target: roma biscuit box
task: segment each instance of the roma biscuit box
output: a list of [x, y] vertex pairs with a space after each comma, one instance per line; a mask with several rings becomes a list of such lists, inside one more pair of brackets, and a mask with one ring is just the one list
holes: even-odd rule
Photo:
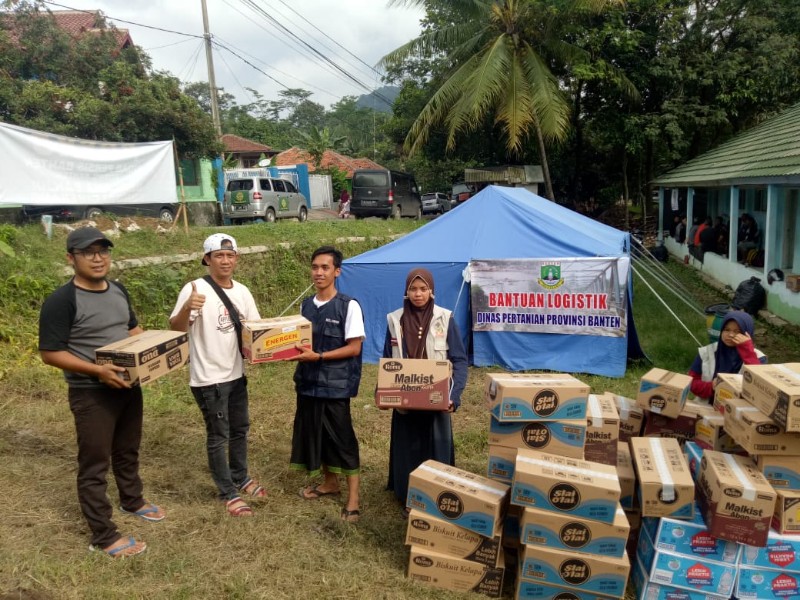
[[739, 373], [735, 374], [729, 374], [721, 373], [716, 375], [717, 382], [714, 388], [714, 393], [713, 408], [722, 414], [723, 410], [720, 402], [731, 398], [742, 397], [742, 393], [743, 375]]
[[511, 502], [516, 505], [535, 508], [558, 513], [568, 513], [574, 516], [609, 523], [614, 522], [621, 491], [615, 466], [561, 457], [540, 452], [520, 449], [517, 453], [517, 459], [511, 495]]
[[427, 460], [410, 474], [407, 501], [407, 507], [442, 519], [479, 534], [489, 537], [494, 535], [500, 525], [508, 503], [509, 486], [497, 481], [484, 477], [432, 460]]
[[800, 491], [781, 489], [776, 489], [777, 499], [775, 506], [775, 511], [771, 523], [772, 529], [781, 534], [800, 534]]
[[586, 418], [586, 405], [590, 387], [570, 375], [556, 373], [534, 374], [491, 373], [486, 375], [485, 384], [485, 398], [491, 414], [500, 421], [567, 420], [582, 420]]
[[489, 566], [475, 562], [442, 554], [411, 545], [408, 572], [409, 579], [429, 586], [447, 590], [462, 592], [476, 592], [494, 598], [500, 597], [502, 592], [504, 569]]
[[488, 453], [488, 462], [487, 475], [488, 477], [510, 485], [513, 479], [516, 459], [517, 449], [491, 444], [489, 444]]
[[405, 544], [447, 555], [483, 564], [492, 567], [503, 567], [503, 554], [501, 550], [501, 539], [499, 530], [491, 538], [480, 535], [439, 518], [433, 517], [427, 514], [412, 510], [408, 516], [408, 525], [406, 535]]
[[250, 363], [259, 363], [279, 361], [295, 356], [301, 353], [294, 347], [298, 344], [310, 349], [312, 345], [312, 323], [300, 315], [289, 316], [247, 321], [243, 321], [242, 338], [242, 349], [245, 356]]
[[589, 394], [587, 401], [587, 420], [586, 439], [583, 459], [590, 461], [615, 466], [617, 462], [617, 443], [619, 439], [620, 418], [614, 403], [609, 397]]
[[642, 517], [662, 517], [693, 518], [695, 485], [685, 458], [677, 441], [672, 438], [633, 438], [630, 443], [633, 460], [639, 483], [639, 497]]
[[774, 489], [785, 489], [800, 490], [800, 460], [798, 457], [773, 455], [759, 455], [756, 457], [756, 463], [759, 469], [765, 476]]
[[738, 444], [724, 428], [724, 416], [715, 411], [715, 414], [703, 416], [696, 421], [694, 442], [702, 448], [732, 453], [742, 454], [746, 453], [742, 447]]
[[776, 493], [750, 458], [707, 450], [703, 453], [698, 480], [698, 499], [709, 531], [713, 537], [756, 546], [765, 545], [775, 505]]
[[618, 442], [617, 447], [617, 460], [616, 464], [621, 493], [620, 504], [625, 509], [632, 509], [636, 504], [636, 476], [629, 445], [627, 442]]
[[691, 378], [687, 375], [671, 372], [663, 369], [653, 368], [641, 378], [637, 399], [638, 404], [649, 411], [667, 417], [674, 418], [679, 416], [684, 407], [691, 384]]
[[100, 365], [110, 363], [127, 369], [120, 377], [134, 385], [145, 385], [166, 374], [176, 370], [187, 363], [189, 350], [187, 332], [152, 330], [148, 330], [141, 333], [99, 348], [95, 350], [96, 363]]
[[635, 400], [608, 392], [605, 392], [604, 396], [612, 399], [616, 406], [620, 418], [619, 435], [620, 441], [628, 442], [632, 437], [639, 437], [643, 426], [645, 415], [644, 409], [638, 405]]
[[519, 578], [517, 582], [515, 599], [518, 600], [603, 600], [609, 600], [609, 596], [602, 596], [592, 593], [587, 593], [572, 589], [566, 589], [549, 585], [544, 583], [526, 580]]
[[750, 454], [779, 454], [800, 457], [800, 433], [789, 433], [785, 431], [775, 422], [745, 400], [738, 398], [732, 398], [723, 401], [725, 429], [740, 446]]
[[724, 598], [729, 598], [733, 592], [737, 571], [736, 564], [717, 562], [701, 556], [689, 556], [658, 549], [654, 546], [644, 526], [640, 534], [636, 558], [648, 574], [649, 581], [683, 590], [702, 592]]
[[419, 410], [444, 411], [449, 410], [451, 365], [449, 361], [440, 361], [428, 359], [388, 359], [382, 358], [379, 362], [375, 404], [380, 408], [395, 408]]
[[488, 444], [517, 448], [527, 448], [573, 458], [583, 458], [583, 453], [587, 427], [586, 420], [542, 421], [518, 421], [506, 422], [498, 421], [494, 416], [490, 416], [490, 422], [488, 438]]
[[624, 596], [631, 565], [626, 554], [621, 557], [598, 556], [590, 554], [580, 554], [539, 546], [524, 545], [521, 552], [519, 577], [525, 580], [543, 583], [572, 590], [592, 593], [619, 598]]
[[686, 441], [695, 439], [697, 423], [700, 418], [718, 414], [713, 411], [712, 407], [691, 401], [687, 401], [679, 415], [674, 418], [648, 411], [646, 415], [644, 430], [642, 435], [646, 437], [668, 437], [675, 438], [682, 446]]
[[770, 417], [788, 432], [800, 432], [800, 363], [788, 363], [784, 364], [745, 365], [743, 376], [742, 397], [750, 402], [763, 413]]
[[587, 553], [605, 556], [620, 557], [624, 554], [630, 529], [629, 523], [621, 506], [615, 512], [615, 520], [613, 524], [603, 523], [586, 519], [577, 519], [569, 515], [558, 514], [525, 507], [521, 523], [521, 543], [533, 546], [544, 546], [571, 552]]
[[782, 535], [774, 531], [770, 531], [768, 537], [766, 546], [760, 547], [742, 545], [743, 550], [740, 561], [740, 567], [751, 567], [757, 569], [775, 569], [800, 575], [800, 536], [794, 535]]
[[646, 600], [724, 600], [722, 596], [708, 594], [686, 590], [680, 590], [676, 588], [652, 582], [649, 577], [649, 573], [643, 566], [640, 561], [636, 560], [633, 569], [633, 575], [632, 580], [637, 593], [636, 598]]
[[735, 596], [740, 600], [763, 600], [792, 598], [800, 596], [800, 575], [779, 570], [757, 568], [744, 566], [740, 566]]

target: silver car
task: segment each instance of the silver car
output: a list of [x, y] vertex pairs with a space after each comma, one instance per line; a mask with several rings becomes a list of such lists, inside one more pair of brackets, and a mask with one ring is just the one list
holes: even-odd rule
[[422, 204], [422, 210], [423, 214], [443, 214], [451, 209], [451, 202], [447, 194], [439, 192], [434, 193], [426, 193], [421, 196]]
[[305, 196], [297, 190], [293, 183], [285, 179], [266, 177], [242, 177], [231, 179], [227, 184], [222, 207], [222, 216], [235, 224], [247, 221], [265, 222], [273, 222], [277, 219], [290, 218], [296, 218], [302, 222], [307, 220], [308, 210]]

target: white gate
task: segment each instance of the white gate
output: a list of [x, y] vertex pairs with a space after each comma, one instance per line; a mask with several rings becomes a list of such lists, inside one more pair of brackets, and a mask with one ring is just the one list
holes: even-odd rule
[[309, 174], [309, 183], [311, 208], [331, 208], [333, 197], [331, 175]]

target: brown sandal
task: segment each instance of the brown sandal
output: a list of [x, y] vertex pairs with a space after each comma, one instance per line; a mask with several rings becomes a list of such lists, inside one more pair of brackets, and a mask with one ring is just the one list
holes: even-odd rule
[[345, 507], [343, 507], [340, 514], [341, 519], [349, 523], [357, 523], [360, 518], [360, 509], [349, 510]]
[[240, 497], [235, 497], [225, 502], [225, 506], [228, 513], [231, 517], [253, 517], [253, 512], [250, 506], [245, 503]]
[[256, 480], [252, 478], [248, 478], [239, 488], [241, 492], [242, 492], [253, 498], [265, 498], [267, 495], [265, 488], [259, 484]]

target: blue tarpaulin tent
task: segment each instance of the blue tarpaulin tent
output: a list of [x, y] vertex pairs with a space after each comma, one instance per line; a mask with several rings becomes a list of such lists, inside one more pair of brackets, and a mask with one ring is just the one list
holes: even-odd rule
[[642, 355], [629, 309], [627, 337], [594, 336], [502, 331], [471, 332], [470, 285], [463, 278], [470, 260], [489, 259], [593, 257], [629, 257], [629, 235], [542, 198], [524, 189], [489, 186], [465, 203], [399, 240], [344, 261], [338, 286], [341, 291], [358, 299], [364, 310], [366, 333], [363, 354], [365, 362], [377, 362], [382, 352], [386, 327], [386, 314], [402, 305], [406, 275], [413, 267], [423, 266], [434, 275], [436, 303], [453, 311], [475, 366], [500, 366], [513, 371], [536, 369], [589, 373], [615, 377], [624, 376], [628, 356], [636, 358]]

